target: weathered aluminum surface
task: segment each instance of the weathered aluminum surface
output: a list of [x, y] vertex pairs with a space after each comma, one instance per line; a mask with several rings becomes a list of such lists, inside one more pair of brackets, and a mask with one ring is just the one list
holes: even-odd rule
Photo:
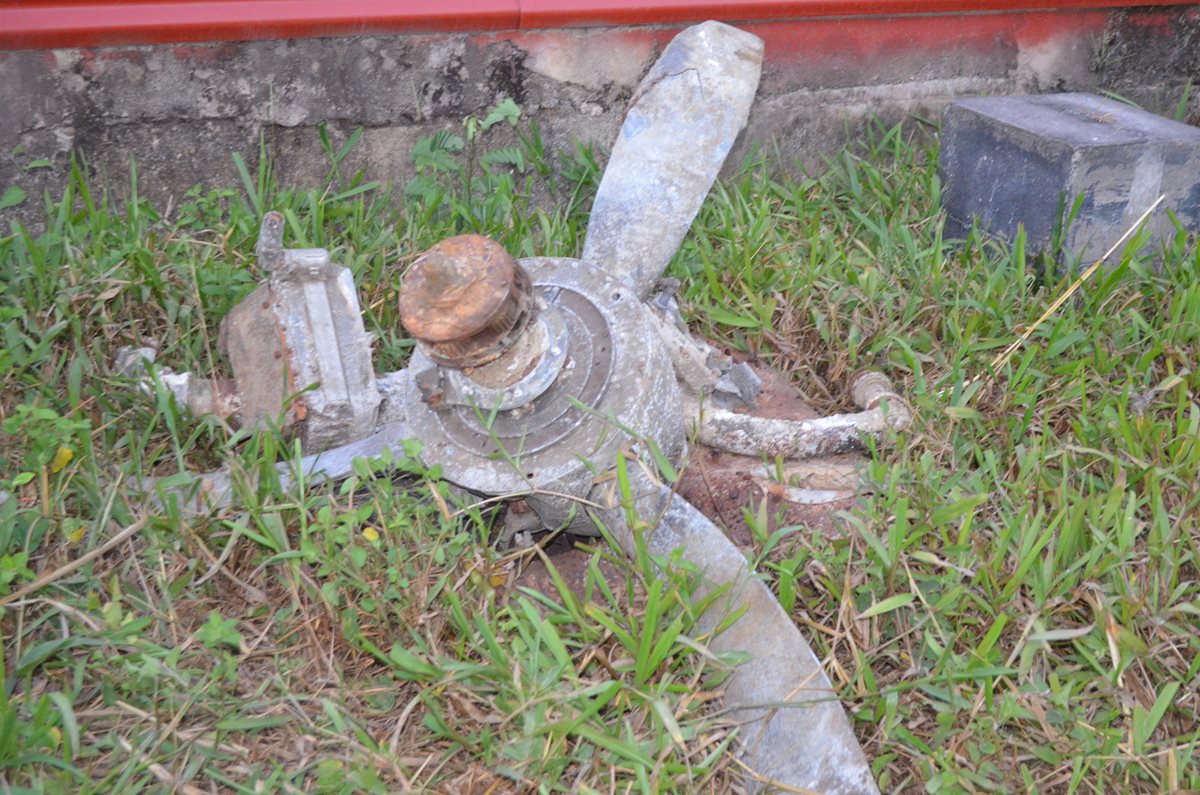
[[[725, 593], [698, 620], [700, 633], [710, 633], [731, 616], [741, 613], [726, 629], [708, 641], [708, 647], [717, 652], [745, 651], [750, 654], [723, 685], [724, 705], [741, 725], [738, 741], [747, 765], [768, 782], [765, 787], [788, 791], [808, 791], [837, 795], [859, 795], [878, 792], [870, 768], [828, 677], [792, 619], [784, 611], [765, 583], [750, 572], [745, 557], [716, 526], [683, 498], [633, 472], [635, 511], [652, 528], [644, 533], [649, 553], [664, 557], [678, 550], [705, 575], [698, 594], [701, 598], [721, 588]], [[592, 500], [610, 508], [591, 512], [632, 556], [636, 550], [634, 536], [627, 523], [625, 507], [617, 504], [609, 484], [594, 490]]]
[[[667, 353], [651, 327], [647, 308], [627, 286], [576, 259], [536, 258], [522, 261], [542, 299], [552, 311], [560, 312], [568, 332], [568, 359], [555, 383], [531, 403], [510, 411], [493, 411], [490, 406], [458, 407], [445, 402], [443, 377], [435, 363], [417, 350], [410, 363], [411, 385], [404, 398], [406, 424], [423, 444], [423, 458], [430, 464], [440, 464], [449, 480], [469, 490], [491, 495], [523, 494], [547, 527], [560, 527], [579, 515], [577, 502], [589, 492], [595, 474], [612, 468], [618, 448], [641, 438], [653, 439], [667, 457], [677, 462], [685, 446], [681, 397]], [[571, 524], [583, 532], [595, 532], [588, 521]]]
[[763, 380], [745, 363], [736, 363], [709, 344], [689, 333], [672, 293], [664, 292], [656, 293], [648, 304], [652, 325], [666, 347], [677, 376], [684, 389], [696, 395], [702, 395], [719, 407], [729, 409], [755, 408]]
[[[865, 459], [856, 453], [798, 461], [770, 459], [760, 455], [736, 455], [698, 443], [693, 445], [673, 489], [723, 530], [736, 545], [745, 550], [754, 547], [758, 533], [770, 535], [784, 528], [803, 528], [807, 531], [836, 534], [841, 530], [838, 512], [855, 509], [858, 495], [864, 488]], [[789, 378], [761, 361], [753, 363], [753, 372], [762, 382], [753, 414], [764, 418], [811, 419], [820, 416], [803, 397]], [[794, 502], [788, 488], [792, 486], [840, 493], [845, 499], [819, 504]]]
[[[240, 397], [235, 383], [227, 379], [201, 379], [190, 373], [176, 374], [169, 368], [159, 368], [156, 373], [158, 379], [171, 393], [179, 406], [184, 407], [194, 415], [214, 415], [235, 423], [240, 422]], [[140, 379], [142, 390], [149, 395], [153, 389], [153, 379], [148, 370], [157, 358], [157, 349], [150, 347], [127, 347], [119, 348], [114, 360], [113, 369], [117, 374]]]
[[299, 423], [302, 446], [311, 453], [373, 434], [380, 399], [371, 358], [371, 337], [366, 333], [351, 271], [333, 263], [325, 249], [286, 249], [282, 247], [283, 219], [279, 213], [269, 213], [264, 217], [257, 250], [260, 264], [270, 273], [269, 281], [233, 308], [223, 321], [219, 339], [230, 360], [237, 384], [243, 423], [264, 425], [278, 422], [283, 415], [285, 425]]
[[583, 260], [633, 285], [639, 297], [645, 298], [681, 243], [746, 120], [758, 85], [763, 55], [763, 42], [756, 36], [721, 23], [711, 21], [685, 29], [669, 43], [632, 98], [595, 198], [583, 251]]
[[[345, 479], [353, 473], [353, 462], [358, 459], [376, 459], [389, 450], [397, 457], [405, 456], [404, 441], [413, 436], [401, 422], [384, 423], [374, 434], [348, 444], [303, 457], [298, 463], [284, 462], [276, 464], [276, 474], [284, 492], [301, 482], [311, 486], [325, 482]], [[230, 505], [234, 498], [234, 479], [228, 470], [220, 470], [195, 476], [186, 482], [165, 487], [162, 480], [152, 480], [145, 483], [143, 488], [163, 507], [172, 502], [189, 513], [203, 513]], [[403, 377], [406, 370], [394, 375]], [[254, 485], [251, 478], [247, 484]], [[172, 483], [179, 478], [171, 478]]]
[[[760, 384], [752, 374], [719, 361], [716, 352], [688, 338], [667, 295], [656, 309], [645, 302], [683, 238], [746, 119], [761, 69], [762, 41], [751, 35], [712, 21], [683, 31], [668, 47], [633, 98], [593, 206], [582, 261], [543, 259], [525, 261], [542, 299], [566, 319], [568, 359], [555, 383], [531, 403], [511, 410], [457, 406], [447, 399], [446, 375], [419, 348], [411, 360], [411, 386], [404, 396], [406, 424], [423, 443], [423, 456], [457, 485], [486, 494], [521, 494], [545, 527], [567, 526], [586, 533], [590, 519], [599, 518], [632, 554], [635, 547], [622, 507], [587, 515], [580, 506], [611, 498], [610, 486], [591, 488], [627, 446], [653, 466], [645, 440], [655, 443], [670, 461], [678, 463], [684, 451], [683, 420], [698, 420], [701, 397], [720, 405], [721, 421], [742, 422], [726, 407], [754, 405]], [[660, 516], [650, 536], [651, 552], [666, 555], [678, 548], [710, 578], [707, 589], [728, 588], [717, 610], [708, 610], [701, 624], [710, 631], [737, 609], [747, 611], [711, 642], [716, 649], [751, 652], [725, 686], [726, 703], [743, 722], [742, 749], [757, 773], [784, 787], [836, 793], [876, 793], [870, 770], [838, 700], [814, 655], [764, 583], [754, 578], [737, 548], [690, 504], [647, 480], [639, 506], [644, 517]], [[819, 429], [808, 441], [818, 448], [862, 431], [855, 424], [849, 431]], [[838, 498], [837, 494], [806, 492], [789, 495], [809, 502]], [[526, 517], [508, 529], [517, 538], [531, 525]], [[757, 451], [773, 442], [751, 439], [748, 445]], [[724, 436], [738, 436], [736, 424]]]
[[289, 427], [305, 419], [307, 406], [303, 399], [294, 400], [285, 415], [285, 402], [288, 397], [297, 393], [296, 373], [288, 364], [289, 349], [275, 309], [276, 296], [268, 283], [259, 287], [231, 309], [221, 323], [218, 339], [219, 348], [230, 361], [237, 384], [241, 408], [240, 422], [249, 427], [265, 427], [276, 423]]
[[[540, 351], [527, 372], [514, 382], [506, 383], [507, 378], [500, 379], [502, 386], [492, 387], [479, 382], [477, 369], [469, 375], [461, 370], [448, 368], [443, 371], [446, 404], [464, 406], [477, 406], [506, 411], [525, 406], [547, 391], [559, 376], [568, 358], [569, 335], [565, 320], [559, 311], [541, 312], [528, 333], [522, 335], [522, 340], [532, 337], [531, 346]], [[503, 356], [485, 367], [492, 368], [504, 360]]]
[[112, 370], [115, 374], [132, 378], [141, 378], [146, 375], [148, 366], [156, 361], [157, 355], [157, 349], [153, 347], [145, 347], [125, 346], [118, 349], [113, 361]]
[[717, 407], [695, 405], [693, 411], [699, 417], [698, 438], [701, 442], [721, 450], [743, 455], [763, 455], [769, 458], [810, 458], [864, 450], [866, 437], [881, 439], [888, 430], [905, 430], [911, 421], [911, 410], [882, 373], [866, 371], [852, 379], [851, 394], [857, 405], [866, 409], [862, 412], [800, 420], [767, 418], [737, 413]]

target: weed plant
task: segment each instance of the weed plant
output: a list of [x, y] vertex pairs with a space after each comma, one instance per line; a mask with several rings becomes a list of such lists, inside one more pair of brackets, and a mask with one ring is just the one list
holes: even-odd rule
[[[4, 638], [0, 700], [0, 790], [19, 792], [739, 791], [746, 784], [731, 755], [737, 727], [720, 710], [720, 682], [736, 661], [713, 656], [695, 629], [694, 573], [669, 561], [627, 560], [599, 542], [576, 595], [559, 577], [550, 595], [518, 587], [518, 574], [536, 550], [503, 554], [490, 545], [491, 507], [462, 501], [418, 461], [420, 451], [359, 465], [344, 484], [242, 485], [237, 506], [202, 518], [146, 509], [138, 482], [223, 465], [251, 474], [298, 457], [287, 438], [184, 415], [162, 389], [146, 394], [109, 367], [117, 346], [154, 341], [163, 365], [210, 375], [224, 372], [215, 342], [218, 319], [261, 278], [251, 253], [263, 211], [284, 213], [288, 246], [325, 246], [355, 274], [381, 371], [402, 366], [411, 348], [396, 319], [399, 276], [414, 255], [440, 238], [467, 231], [493, 235], [517, 255], [576, 255], [601, 167], [586, 147], [555, 163], [512, 106], [417, 145], [414, 180], [400, 190], [340, 171], [347, 152], [322, 135], [331, 171], [317, 190], [282, 189], [264, 157], [253, 170], [236, 155], [242, 185], [190, 192], [168, 215], [141, 196], [136, 167], [120, 200], [77, 164], [59, 196], [4, 192], [4, 202], [41, 201], [46, 228], [37, 235], [14, 221], [0, 238], [0, 490], [0, 625]], [[966, 241], [943, 240], [934, 149], [911, 143], [902, 128], [882, 129], [830, 161], [820, 177], [788, 177], [767, 157], [717, 186], [672, 265], [694, 330], [781, 368], [819, 410], [845, 409], [844, 382], [857, 367], [882, 367], [915, 407], [913, 429], [870, 457], [871, 493], [839, 519], [840, 535], [760, 528], [751, 556], [812, 642], [848, 707], [884, 791], [1155, 792], [1200, 789], [1198, 515], [1200, 504], [1200, 250], [1184, 230], [1158, 249], [1136, 241], [995, 373], [986, 364], [1062, 290], [1053, 269], [1039, 271], [1020, 238], [1010, 249], [973, 233]], [[494, 130], [512, 124], [520, 146], [489, 146]]]

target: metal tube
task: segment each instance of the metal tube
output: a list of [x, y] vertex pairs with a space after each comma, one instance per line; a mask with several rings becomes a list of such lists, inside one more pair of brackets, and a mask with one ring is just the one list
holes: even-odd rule
[[[377, 458], [389, 447], [396, 456], [403, 456], [403, 441], [413, 436], [399, 414], [385, 404], [381, 425], [374, 434], [350, 443], [304, 457], [295, 465], [287, 461], [276, 464], [276, 472], [282, 488], [287, 489], [298, 480], [314, 484], [346, 478], [353, 473], [353, 462], [359, 458]], [[233, 479], [227, 468], [193, 476], [190, 481], [178, 485], [160, 486], [160, 478], [147, 479], [139, 484], [139, 489], [156, 505], [163, 507], [173, 501], [186, 513], [198, 514], [228, 506], [234, 497]], [[408, 370], [400, 370], [381, 377], [380, 384], [386, 397], [393, 399], [407, 387]]]
[[811, 458], [864, 449], [864, 439], [869, 436], [880, 440], [887, 430], [903, 430], [911, 423], [911, 412], [906, 403], [896, 392], [884, 375], [874, 372], [863, 372], [852, 378], [851, 393], [855, 403], [866, 410], [856, 413], [836, 415], [809, 420], [768, 419], [707, 406], [695, 406], [692, 412], [699, 417], [698, 439], [701, 443], [731, 453], [752, 456], [782, 457], [789, 459]]
[[[353, 461], [359, 458], [376, 459], [390, 448], [395, 456], [404, 456], [403, 441], [412, 436], [401, 423], [392, 423], [384, 426], [374, 434], [358, 441], [319, 453], [305, 456], [295, 465], [289, 461], [278, 462], [275, 466], [281, 489], [286, 490], [299, 480], [311, 485], [348, 478], [353, 472]], [[194, 476], [184, 484], [159, 487], [160, 478], [153, 478], [140, 482], [140, 489], [157, 507], [164, 508], [174, 501], [185, 514], [200, 514], [228, 506], [232, 503], [234, 495], [234, 479], [227, 468]]]

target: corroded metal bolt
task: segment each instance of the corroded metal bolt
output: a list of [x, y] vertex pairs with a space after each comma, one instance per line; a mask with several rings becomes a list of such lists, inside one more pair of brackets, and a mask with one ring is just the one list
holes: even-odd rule
[[423, 253], [404, 276], [400, 300], [401, 322], [434, 361], [456, 369], [478, 367], [498, 358], [519, 338], [536, 314], [536, 303], [528, 275], [500, 244], [486, 237], [475, 235], [463, 235], [444, 240]]

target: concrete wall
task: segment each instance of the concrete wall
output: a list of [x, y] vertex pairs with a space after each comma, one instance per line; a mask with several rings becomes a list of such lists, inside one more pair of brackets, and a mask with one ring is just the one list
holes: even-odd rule
[[[365, 168], [370, 179], [405, 181], [411, 173], [409, 152], [417, 139], [439, 129], [460, 129], [464, 115], [485, 112], [506, 96], [537, 120], [550, 148], [569, 148], [574, 138], [609, 145], [638, 80], [677, 28], [642, 27], [475, 34], [405, 35], [227, 43], [0, 52], [0, 190], [17, 183], [33, 198], [45, 187], [60, 190], [73, 150], [83, 154], [96, 176], [119, 190], [127, 183], [130, 158], [137, 159], [141, 190], [163, 203], [197, 184], [232, 187], [240, 184], [230, 154], [241, 151], [253, 168], [262, 142], [283, 185], [320, 184], [329, 168], [315, 127], [325, 121], [336, 146], [361, 125], [365, 133], [342, 171]], [[808, 20], [741, 23], [768, 43], [763, 79], [748, 130], [730, 162], [736, 162], [755, 143], [775, 144], [788, 159], [814, 166], [875, 115], [890, 123], [911, 115], [934, 120], [949, 99], [979, 94], [1110, 89], [1164, 114], [1173, 110], [1189, 77], [1200, 84], [1200, 5], [1111, 11], [1077, 11]], [[1200, 122], [1200, 85], [1187, 108], [1190, 122]], [[6, 214], [32, 216], [32, 198]]]

